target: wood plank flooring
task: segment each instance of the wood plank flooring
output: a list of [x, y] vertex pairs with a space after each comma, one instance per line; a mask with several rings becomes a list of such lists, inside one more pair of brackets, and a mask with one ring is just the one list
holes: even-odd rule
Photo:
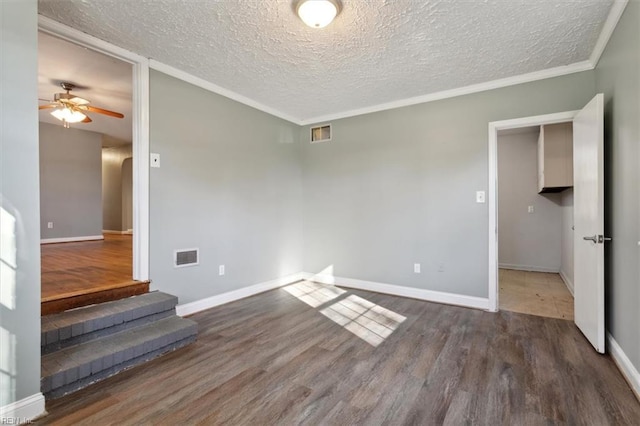
[[500, 288], [499, 299], [500, 309], [509, 311], [562, 319], [573, 320], [574, 300], [559, 274], [499, 269], [499, 282]]
[[93, 241], [52, 244], [45, 244], [41, 246], [41, 292], [42, 302], [60, 298], [69, 297], [118, 285], [127, 282], [132, 282], [132, 235], [124, 235], [106, 234], [104, 241]]
[[640, 405], [609, 356], [598, 355], [570, 321], [506, 312], [492, 313], [360, 291], [336, 288], [301, 282], [289, 288], [278, 289], [190, 316], [200, 325], [197, 343], [60, 399], [46, 402], [49, 415], [35, 423], [73, 425], [85, 424], [150, 425], [166, 424], [287, 425], [307, 424], [420, 425], [444, 424], [513, 425], [559, 424], [594, 425], [640, 425]]

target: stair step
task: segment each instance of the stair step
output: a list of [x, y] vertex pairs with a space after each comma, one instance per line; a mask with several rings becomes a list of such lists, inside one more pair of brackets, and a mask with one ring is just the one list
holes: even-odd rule
[[63, 348], [83, 343], [160, 319], [174, 315], [178, 299], [174, 296], [160, 292], [153, 292], [115, 301], [103, 303], [67, 311], [42, 317], [41, 330], [41, 350], [43, 354], [48, 354]]
[[47, 398], [56, 398], [77, 390], [97, 381], [104, 379], [130, 367], [143, 363], [162, 354], [184, 346], [196, 340], [197, 324], [191, 320], [172, 316], [114, 334], [74, 346], [68, 347], [42, 357], [41, 390]]

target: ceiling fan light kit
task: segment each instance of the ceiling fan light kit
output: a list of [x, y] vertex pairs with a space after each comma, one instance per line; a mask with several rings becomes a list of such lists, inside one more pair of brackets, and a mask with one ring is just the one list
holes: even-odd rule
[[69, 128], [68, 123], [77, 123], [84, 120], [88, 117], [81, 112], [67, 107], [63, 107], [65, 108], [55, 110], [51, 112], [51, 116], [52, 115], [59, 120], [63, 121], [65, 127]]
[[341, 4], [339, 0], [299, 0], [296, 5], [296, 12], [302, 21], [311, 28], [323, 28], [330, 24], [341, 11]]
[[39, 110], [45, 109], [56, 108], [51, 113], [55, 118], [63, 122], [63, 127], [68, 128], [70, 123], [79, 123], [77, 122], [89, 123], [93, 121], [86, 115], [86, 111], [94, 112], [117, 118], [124, 118], [123, 114], [105, 109], [89, 106], [90, 101], [76, 96], [69, 92], [76, 87], [73, 83], [63, 82], [59, 84], [67, 93], [55, 93], [53, 103], [46, 105], [40, 105]]

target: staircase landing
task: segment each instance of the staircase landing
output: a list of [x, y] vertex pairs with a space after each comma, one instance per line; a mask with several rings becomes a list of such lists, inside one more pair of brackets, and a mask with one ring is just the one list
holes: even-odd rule
[[86, 289], [78, 290], [47, 296], [43, 296], [41, 300], [41, 316], [63, 312], [67, 310], [90, 305], [117, 300], [137, 295], [141, 295], [149, 292], [149, 281], [125, 281], [125, 282], [106, 284]]

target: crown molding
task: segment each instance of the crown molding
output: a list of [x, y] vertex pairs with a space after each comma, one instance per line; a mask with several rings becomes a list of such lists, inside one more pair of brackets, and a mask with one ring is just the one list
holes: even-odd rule
[[343, 112], [302, 120], [301, 125], [306, 125], [356, 116], [376, 112], [441, 100], [511, 86], [565, 75], [594, 69], [590, 61], [583, 61], [566, 66], [562, 66], [491, 81], [414, 97]]
[[295, 124], [301, 125], [299, 120], [287, 114], [256, 101], [243, 95], [217, 85], [206, 80], [161, 62], [153, 59], [149, 59], [149, 66], [150, 68], [181, 80], [206, 90], [212, 92], [256, 109]]
[[81, 31], [54, 20], [43, 15], [38, 15], [38, 28], [39, 30], [77, 45], [79, 45], [109, 56], [114, 56], [126, 62], [146, 64], [148, 59], [136, 53], [112, 44], [87, 33]]
[[621, 17], [628, 3], [628, 0], [615, 0], [608, 15], [589, 60], [594, 68], [596, 67]]
[[[149, 68], [156, 70], [209, 91], [295, 124], [302, 126], [346, 118], [440, 100], [487, 91], [540, 80], [591, 70], [595, 68], [628, 3], [628, 0], [614, 0], [613, 4], [589, 59], [569, 65], [552, 68], [448, 90], [428, 94], [331, 114], [301, 119], [261, 103], [255, 100], [174, 67], [153, 59], [149, 59]], [[39, 28], [47, 32], [53, 32], [60, 36], [71, 30], [76, 35], [78, 31], [39, 14]], [[93, 48], [103, 42], [113, 53], [113, 46], [85, 33], [86, 38], [91, 38]], [[122, 49], [122, 57], [130, 56], [136, 59], [140, 58], [137, 54]], [[70, 37], [72, 42], [78, 43], [77, 38]]]

